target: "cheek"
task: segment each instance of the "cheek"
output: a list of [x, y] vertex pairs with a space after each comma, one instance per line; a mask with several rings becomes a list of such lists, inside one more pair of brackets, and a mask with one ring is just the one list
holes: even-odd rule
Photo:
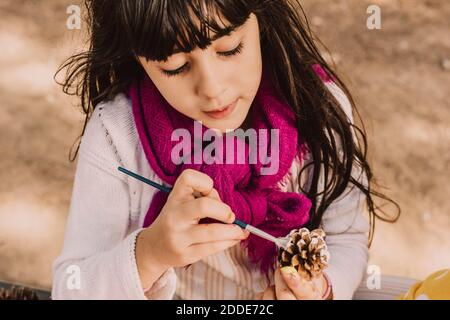
[[188, 115], [192, 112], [192, 98], [190, 86], [186, 81], [180, 80], [173, 78], [169, 78], [163, 75], [155, 75], [150, 76], [150, 77], [160, 93], [169, 104], [175, 109], [183, 114]]
[[241, 88], [249, 95], [253, 96], [256, 92], [259, 86], [261, 78], [262, 72], [262, 61], [259, 46], [255, 47], [253, 46], [244, 57], [245, 61], [241, 63], [239, 72], [241, 76], [239, 78]]
[[192, 100], [190, 92], [190, 89], [186, 88], [186, 86], [182, 84], [175, 84], [176, 82], [167, 84], [158, 89], [167, 102], [174, 108], [178, 111], [188, 116], [192, 111]]
[[161, 73], [156, 67], [143, 63], [144, 68], [146, 72], [150, 78], [157, 88], [160, 93], [164, 98], [173, 108], [182, 113], [188, 116], [192, 115], [193, 110], [194, 100], [192, 96], [192, 90], [191, 85], [192, 81], [187, 80], [183, 78], [173, 77], [168, 77]]

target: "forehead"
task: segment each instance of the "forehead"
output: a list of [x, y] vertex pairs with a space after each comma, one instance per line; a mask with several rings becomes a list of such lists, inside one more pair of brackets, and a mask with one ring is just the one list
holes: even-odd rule
[[[224, 27], [223, 31], [222, 31], [218, 33], [212, 31], [209, 35], [210, 42], [212, 43], [224, 37], [229, 36], [236, 32], [240, 30], [245, 26], [243, 25], [239, 26], [234, 26]], [[172, 51], [172, 54], [176, 54], [179, 53], [184, 52], [184, 50], [180, 48], [175, 44]]]
[[[217, 8], [212, 5], [207, 8], [199, 6], [193, 6], [190, 1], [186, 1], [186, 5], [176, 8], [179, 10], [163, 12], [163, 11], [158, 14], [151, 12], [155, 16], [150, 18], [146, 17], [146, 23], [132, 22], [138, 26], [131, 36], [133, 40], [133, 50], [136, 55], [145, 57], [149, 60], [160, 61], [165, 61], [170, 56], [176, 53], [184, 52], [188, 53], [197, 48], [205, 49], [213, 42], [225, 36], [229, 35], [240, 27], [243, 26], [250, 16], [251, 11], [243, 7], [239, 10], [229, 7]], [[169, 10], [169, 5], [164, 9]], [[219, 3], [214, 1], [212, 3]]]

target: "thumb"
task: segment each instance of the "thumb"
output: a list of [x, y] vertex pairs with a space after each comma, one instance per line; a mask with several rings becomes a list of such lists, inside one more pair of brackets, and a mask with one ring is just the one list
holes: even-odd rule
[[207, 196], [219, 201], [222, 201], [218, 192], [214, 187], [209, 194]]

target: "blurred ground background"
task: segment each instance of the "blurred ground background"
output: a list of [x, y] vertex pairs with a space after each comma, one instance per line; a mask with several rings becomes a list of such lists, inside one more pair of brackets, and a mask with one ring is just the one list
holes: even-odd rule
[[[370, 146], [370, 158], [376, 177], [388, 189], [384, 191], [400, 203], [403, 213], [398, 223], [390, 224], [377, 221], [375, 238], [371, 250], [370, 264], [377, 264], [385, 274], [422, 278], [439, 269], [450, 266], [450, 217], [449, 184], [450, 98], [450, 2], [446, 0], [338, 0], [302, 0], [313, 30], [332, 52], [338, 71], [352, 90], [367, 127]], [[84, 30], [67, 30], [65, 22], [67, 18], [66, 8], [77, 1], [55, 0], [0, 0], [0, 151], [0, 279], [46, 288], [51, 287], [51, 265], [61, 248], [76, 164], [67, 161], [70, 147], [82, 129], [82, 115], [77, 106], [78, 100], [64, 95], [52, 79], [59, 63], [82, 47], [81, 36]], [[371, 4], [378, 4], [382, 11], [382, 30], [368, 30], [366, 26], [367, 8]]]

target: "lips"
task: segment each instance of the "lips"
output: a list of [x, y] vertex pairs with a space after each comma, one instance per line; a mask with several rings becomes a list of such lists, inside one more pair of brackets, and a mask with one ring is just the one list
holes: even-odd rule
[[235, 100], [234, 102], [220, 109], [212, 111], [206, 112], [205, 113], [209, 116], [216, 119], [220, 119], [225, 117], [229, 115], [235, 109], [238, 100]]

